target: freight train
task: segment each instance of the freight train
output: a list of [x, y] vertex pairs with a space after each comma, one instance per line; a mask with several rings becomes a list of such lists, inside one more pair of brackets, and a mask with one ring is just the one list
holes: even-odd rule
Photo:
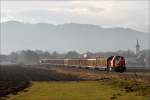
[[113, 71], [114, 70], [116, 72], [125, 72], [126, 70], [125, 58], [122, 56], [111, 56], [109, 57], [105, 57], [107, 58], [102, 57], [98, 57], [93, 59], [94, 58], [86, 58], [70, 59], [41, 59], [40, 62], [42, 64], [47, 64], [60, 65], [70, 67], [88, 68], [91, 69], [100, 69], [104, 68], [105, 70], [109, 72], [109, 71]]

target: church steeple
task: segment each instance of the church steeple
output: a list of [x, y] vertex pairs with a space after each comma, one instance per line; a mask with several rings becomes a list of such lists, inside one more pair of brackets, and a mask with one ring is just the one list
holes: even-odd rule
[[140, 50], [140, 48], [139, 41], [137, 39], [136, 50], [136, 55], [139, 54]]

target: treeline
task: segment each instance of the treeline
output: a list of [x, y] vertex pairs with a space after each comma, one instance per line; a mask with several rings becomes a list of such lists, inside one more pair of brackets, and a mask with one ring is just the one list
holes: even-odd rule
[[[63, 58], [61, 59], [68, 58], [81, 58], [85, 55], [83, 54], [81, 54], [75, 51], [70, 51], [66, 53], [58, 53], [57, 51], [51, 52], [39, 50], [23, 50], [21, 51], [13, 52], [7, 55], [0, 55], [0, 61], [3, 62], [7, 62], [23, 64], [30, 64], [39, 63], [40, 59], [56, 59]], [[88, 52], [84, 53], [88, 56], [86, 57], [89, 58], [102, 57], [100, 56], [104, 57], [108, 57], [114, 55], [120, 55], [125, 57], [128, 65], [133, 65], [131, 66], [138, 65], [150, 65], [150, 50], [142, 50], [139, 54], [135, 54], [134, 52], [130, 50], [123, 51], [119, 50], [121, 51], [111, 52], [95, 52], [97, 53]]]
[[51, 59], [66, 58], [79, 58], [80, 54], [75, 51], [70, 51], [67, 53], [61, 54], [56, 51], [55, 51], [51, 53], [47, 51], [37, 50], [21, 50], [23, 51], [12, 52], [8, 55], [1, 55], [0, 60], [1, 58], [1, 62], [7, 62], [5, 61], [13, 63], [26, 64], [32, 64], [37, 63], [41, 60], [39, 59]]

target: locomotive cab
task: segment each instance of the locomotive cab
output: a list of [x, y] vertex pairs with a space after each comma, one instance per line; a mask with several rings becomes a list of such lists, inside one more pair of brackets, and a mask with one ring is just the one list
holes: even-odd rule
[[116, 71], [117, 72], [125, 72], [126, 70], [125, 61], [124, 57], [120, 56], [112, 56], [108, 58], [107, 61], [107, 71], [111, 71], [112, 69]]

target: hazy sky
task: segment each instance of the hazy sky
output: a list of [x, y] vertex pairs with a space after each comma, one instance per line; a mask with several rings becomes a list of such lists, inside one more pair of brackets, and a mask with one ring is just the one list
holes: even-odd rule
[[43, 22], [54, 24], [71, 23], [69, 22], [92, 24], [99, 25], [105, 27], [126, 27], [135, 29], [141, 31], [148, 32], [149, 24], [149, 11], [150, 5], [149, 0], [142, 1], [111, 1], [113, 0], [107, 1], [102, 1], [104, 0], [100, 1], [42, 1], [20, 1], [22, 2], [16, 1], [2, 1], [1, 4], [1, 21], [15, 20], [32, 23]]

